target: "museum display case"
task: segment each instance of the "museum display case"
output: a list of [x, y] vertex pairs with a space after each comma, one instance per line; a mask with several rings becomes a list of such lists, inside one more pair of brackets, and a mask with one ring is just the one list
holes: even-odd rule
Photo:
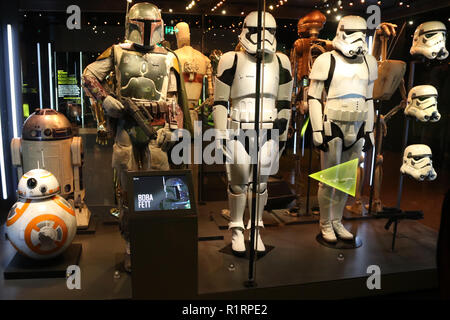
[[450, 184], [449, 65], [447, 37], [450, 5], [421, 0], [317, 0], [241, 1], [229, 0], [141, 1], [122, 0], [22, 1], [1, 4], [0, 97], [0, 176], [1, 180], [0, 241], [0, 299], [333, 299], [397, 295], [430, 291], [437, 299], [449, 291], [448, 238], [447, 205]]

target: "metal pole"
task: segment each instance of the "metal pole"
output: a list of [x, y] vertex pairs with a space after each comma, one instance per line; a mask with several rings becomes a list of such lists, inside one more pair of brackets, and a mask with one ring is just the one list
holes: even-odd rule
[[[402, 152], [401, 155], [401, 162], [400, 167], [403, 163], [403, 154], [405, 149], [407, 145], [409, 128], [409, 121], [410, 121], [408, 117], [405, 117], [404, 123], [405, 123], [404, 127], [405, 127], [403, 138]], [[413, 87], [414, 81], [415, 65], [417, 61], [411, 61], [410, 64], [410, 70], [408, 84], [408, 92]], [[396, 204], [397, 209], [400, 209], [401, 203], [403, 184], [403, 174], [400, 174], [398, 190], [397, 197], [397, 206]]]
[[[261, 41], [262, 19], [262, 0], [258, 0], [257, 38], [256, 67], [256, 81], [255, 104], [255, 132], [256, 134], [255, 143], [257, 159], [259, 158], [259, 133], [260, 103], [260, 95], [261, 85], [260, 81], [261, 77], [261, 66], [262, 62]], [[244, 284], [245, 286], [250, 287], [257, 286], [254, 277], [255, 251], [254, 245], [255, 241], [256, 210], [257, 200], [258, 167], [259, 161], [257, 161], [257, 164], [253, 164], [252, 170], [253, 174], [252, 181], [252, 200], [251, 220], [250, 241], [250, 249], [249, 266], [248, 279]]]
[[383, 137], [383, 133], [379, 131], [381, 131], [381, 105], [382, 101], [378, 102], [380, 103], [378, 110], [376, 124], [375, 141], [375, 147], [373, 151], [374, 152], [374, 156], [372, 156], [371, 176], [370, 183], [371, 181], [370, 190], [369, 203], [368, 212], [369, 216], [372, 212], [373, 196], [374, 191], [374, 187], [375, 183], [374, 184], [376, 166], [378, 155], [381, 151], [381, 142]]

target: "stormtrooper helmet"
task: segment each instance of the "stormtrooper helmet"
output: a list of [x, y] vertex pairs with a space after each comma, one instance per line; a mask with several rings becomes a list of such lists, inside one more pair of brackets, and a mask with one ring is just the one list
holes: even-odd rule
[[139, 3], [132, 6], [127, 15], [126, 24], [126, 40], [144, 48], [149, 49], [164, 40], [164, 29], [163, 31], [164, 24], [159, 9], [155, 5], [145, 2]]
[[416, 29], [414, 33], [412, 45], [410, 52], [411, 56], [416, 54], [425, 56], [428, 59], [435, 59], [442, 60], [447, 58], [449, 54], [445, 47], [446, 37], [446, 26], [442, 22], [438, 21], [431, 21], [420, 24]]
[[[244, 21], [242, 30], [239, 36], [239, 40], [241, 45], [247, 52], [251, 54], [255, 54], [257, 50], [257, 30], [258, 12], [254, 11], [247, 15]], [[263, 33], [261, 30], [261, 49], [264, 50], [264, 53], [272, 54], [276, 52], [277, 45], [275, 36], [276, 30], [276, 22], [273, 16], [266, 11], [262, 17], [262, 24], [266, 30]]]
[[365, 55], [368, 51], [366, 40], [367, 24], [364, 18], [358, 16], [354, 16], [350, 15], [342, 18], [339, 22], [337, 29], [335, 38], [333, 40], [333, 47], [338, 50], [342, 52], [345, 56], [350, 57], [354, 57], [360, 55]]
[[33, 169], [24, 174], [19, 181], [17, 193], [18, 193], [19, 198], [28, 199], [42, 199], [51, 197], [55, 195], [60, 192], [60, 187], [59, 183], [57, 179], [53, 174], [46, 170], [40, 169]]
[[419, 181], [428, 180], [436, 180], [437, 174], [432, 165], [432, 152], [429, 146], [422, 144], [415, 144], [407, 147], [404, 152], [403, 159], [403, 164], [400, 170], [402, 174], [406, 174]]
[[407, 101], [407, 105], [404, 111], [405, 115], [412, 116], [423, 122], [436, 122], [440, 120], [441, 116], [437, 108], [437, 101], [438, 93], [435, 87], [431, 85], [420, 85], [412, 88], [409, 92]]

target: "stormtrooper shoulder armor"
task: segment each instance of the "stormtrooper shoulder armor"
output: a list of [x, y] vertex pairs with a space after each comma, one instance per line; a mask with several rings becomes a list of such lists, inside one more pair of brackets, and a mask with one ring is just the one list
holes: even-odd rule
[[365, 60], [366, 60], [369, 73], [369, 80], [371, 81], [375, 81], [378, 77], [378, 65], [377, 61], [375, 57], [369, 54], [368, 54], [366, 55], [365, 56]]
[[235, 52], [231, 51], [226, 53], [220, 58], [218, 66], [217, 77], [220, 81], [230, 86], [231, 86], [236, 71], [237, 61], [237, 52]]
[[292, 80], [292, 76], [290, 60], [289, 59], [285, 54], [278, 52], [276, 54], [280, 64], [280, 85], [284, 84]]
[[331, 52], [326, 52], [317, 57], [313, 64], [309, 78], [312, 80], [315, 80], [324, 81], [328, 79], [331, 66], [331, 62], [332, 56]]

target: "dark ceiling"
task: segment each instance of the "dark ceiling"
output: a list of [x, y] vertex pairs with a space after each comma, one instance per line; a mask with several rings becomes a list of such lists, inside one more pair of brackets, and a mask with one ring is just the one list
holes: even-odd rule
[[[344, 14], [355, 13], [364, 13], [368, 5], [380, 3], [382, 18], [385, 21], [401, 17], [409, 16], [440, 8], [449, 7], [450, 1], [444, 0], [355, 0], [266, 0], [266, 6], [268, 11], [271, 4], [274, 8], [272, 12], [278, 18], [292, 18], [297, 19], [315, 8], [325, 11], [329, 8], [337, 7], [343, 7], [338, 9]], [[221, 6], [213, 12], [210, 10], [222, 0], [194, 0], [196, 4], [190, 10], [186, 10], [186, 6], [193, 0], [149, 0], [161, 8], [163, 12], [168, 13], [170, 9], [173, 13], [238, 16], [257, 9], [257, 0], [225, 0]], [[21, 11], [50, 11], [54, 12], [65, 11], [68, 6], [74, 4], [80, 6], [82, 12], [124, 12], [126, 7], [126, 0], [19, 0], [19, 6]], [[281, 1], [283, 5], [279, 5]], [[278, 3], [279, 7], [275, 7]]]

